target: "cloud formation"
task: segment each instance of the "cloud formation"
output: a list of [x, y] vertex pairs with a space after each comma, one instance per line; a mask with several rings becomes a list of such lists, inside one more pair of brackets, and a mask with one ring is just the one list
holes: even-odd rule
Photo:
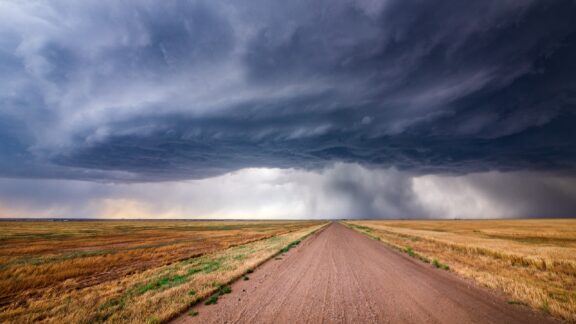
[[247, 167], [318, 168], [339, 161], [425, 172], [462, 173], [491, 170], [575, 170], [574, 120], [576, 56], [576, 5], [571, 1], [484, 1], [464, 6], [456, 0], [429, 1], [314, 1], [310, 2], [260, 1], [200, 1], [142, 2], [53, 0], [39, 3], [32, 1], [6, 1], [1, 4], [1, 41], [0, 140], [3, 176], [126, 181], [157, 181], [208, 177]]
[[371, 169], [352, 164], [336, 164], [319, 172], [294, 169], [245, 169], [209, 179], [168, 182], [117, 184], [70, 180], [38, 180], [0, 179], [0, 217], [164, 218], [307, 219], [330, 218], [507, 218], [530, 217], [572, 217], [576, 206], [576, 190], [573, 179], [545, 174], [526, 174], [522, 172], [501, 173], [493, 172], [472, 174], [464, 176], [441, 176], [433, 175], [417, 176], [393, 169]]
[[[489, 0], [463, 4], [456, 0], [425, 1], [383, 0], [324, 0], [302, 1], [223, 0], [125, 1], [109, 0], [53, 1], [7, 0], [0, 2], [0, 178], [61, 180], [62, 188], [81, 186], [94, 198], [113, 196], [109, 190], [133, 183], [164, 182], [175, 183], [198, 178], [207, 188], [232, 171], [247, 169], [292, 170], [283, 172], [299, 179], [301, 172], [324, 180], [304, 181], [313, 188], [323, 183], [317, 194], [344, 199], [312, 204], [307, 197], [291, 196], [305, 201], [295, 213], [333, 213], [325, 204], [336, 204], [346, 210], [371, 217], [384, 214], [439, 216], [452, 210], [439, 197], [456, 187], [469, 189], [502, 208], [498, 213], [510, 218], [517, 213], [563, 215], [576, 209], [564, 199], [571, 196], [576, 165], [576, 60], [576, 5], [575, 1]], [[554, 194], [523, 210], [508, 207], [535, 193], [507, 194], [508, 199], [499, 203], [500, 195], [481, 194], [500, 187], [490, 177], [505, 179], [523, 173], [531, 184], [564, 176], [567, 181], [544, 182]], [[415, 197], [415, 192], [426, 187], [439, 195], [424, 207], [425, 194]], [[93, 185], [70, 180], [95, 181]], [[498, 174], [478, 177], [473, 174]]]

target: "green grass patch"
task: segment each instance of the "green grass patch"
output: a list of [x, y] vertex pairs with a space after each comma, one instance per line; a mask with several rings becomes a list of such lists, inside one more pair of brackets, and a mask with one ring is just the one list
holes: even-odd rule
[[230, 294], [232, 292], [232, 288], [228, 285], [222, 285], [218, 290], [218, 291], [205, 301], [204, 305], [210, 305], [217, 304], [219, 298], [224, 295], [226, 294]]
[[193, 268], [188, 270], [187, 272], [187, 276], [191, 276], [197, 273], [203, 272], [206, 273], [210, 273], [215, 271], [219, 269], [222, 265], [223, 264], [219, 261], [210, 261], [208, 262], [203, 264], [199, 267]]
[[160, 319], [154, 316], [153, 316], [149, 318], [148, 317], [147, 322], [149, 324], [159, 324], [161, 323]]
[[208, 305], [210, 305], [217, 304], [219, 297], [218, 293], [213, 295], [203, 304]]
[[158, 279], [136, 287], [134, 291], [136, 295], [141, 295], [149, 291], [163, 290], [169, 288], [177, 286], [185, 283], [190, 275], [175, 275], [171, 276], [162, 277]]
[[435, 258], [432, 262], [433, 266], [440, 269], [448, 270], [450, 269], [448, 265], [443, 263], [442, 263], [436, 259]]
[[199, 312], [194, 310], [190, 310], [188, 314], [190, 315], [188, 316], [195, 317], [199, 315]]
[[285, 253], [289, 251], [291, 249], [297, 246], [301, 241], [299, 240], [297, 240], [292, 242], [285, 247], [280, 250], [279, 253]]
[[370, 228], [365, 226], [353, 224], [348, 224], [351, 226], [357, 229], [362, 230], [367, 232], [371, 232], [373, 230]]
[[244, 259], [245, 257], [245, 255], [241, 254], [239, 255], [237, 255], [233, 257], [234, 260], [238, 260], [239, 261]]
[[218, 295], [222, 296], [222, 295], [231, 293], [232, 291], [231, 287], [227, 285], [223, 286], [219, 289]]
[[213, 272], [217, 270], [221, 267], [222, 263], [218, 261], [212, 261], [210, 262], [203, 265], [202, 270], [204, 273], [208, 273]]
[[[425, 256], [419, 254], [415, 252], [412, 248], [408, 246], [402, 251], [404, 252], [411, 257], [417, 258], [418, 259], [423, 262], [427, 263], [431, 263], [431, 260]], [[439, 263], [439, 267], [438, 265], [437, 268], [442, 268], [446, 270], [450, 269], [447, 267], [449, 266]], [[437, 262], [437, 260], [433, 260], [436, 262]], [[434, 264], [435, 266], [437, 265], [435, 264]]]

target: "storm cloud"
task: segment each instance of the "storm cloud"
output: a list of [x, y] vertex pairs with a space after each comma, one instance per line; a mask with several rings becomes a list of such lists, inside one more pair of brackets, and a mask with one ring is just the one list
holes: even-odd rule
[[138, 218], [284, 219], [353, 218], [392, 218], [401, 219], [424, 218], [505, 218], [536, 217], [573, 217], [576, 206], [576, 191], [573, 178], [521, 172], [499, 173], [495, 172], [477, 173], [461, 176], [415, 175], [393, 169], [368, 169], [355, 164], [337, 164], [319, 171], [309, 171], [297, 169], [245, 169], [206, 179], [195, 180], [140, 183], [102, 183], [89, 181], [65, 180], [0, 179], [0, 217]]
[[[464, 3], [456, 0], [425, 1], [421, 0], [204, 1], [178, 0], [168, 2], [88, 0], [10, 1], [0, 2], [0, 177], [4, 178], [0, 195], [0, 206], [24, 208], [35, 197], [44, 197], [41, 188], [24, 193], [11, 189], [37, 182], [54, 187], [81, 186], [85, 204], [71, 204], [49, 196], [37, 201], [84, 211], [86, 215], [98, 215], [88, 202], [123, 197], [147, 202], [145, 193], [134, 194], [137, 186], [210, 186], [232, 172], [279, 172], [297, 182], [301, 196], [275, 196], [285, 215], [344, 217], [351, 213], [368, 217], [461, 217], [446, 197], [474, 191], [476, 201], [490, 208], [471, 211], [465, 217], [563, 216], [575, 214], [576, 128], [576, 2], [568, 0], [549, 1], [489, 0]], [[215, 207], [184, 210], [182, 214], [214, 215]], [[182, 205], [186, 195], [177, 194], [181, 199], [171, 204]], [[230, 196], [221, 203], [236, 205]], [[503, 193], [501, 184], [514, 183]], [[236, 181], [255, 182], [238, 176]], [[252, 205], [263, 203], [254, 198]]]

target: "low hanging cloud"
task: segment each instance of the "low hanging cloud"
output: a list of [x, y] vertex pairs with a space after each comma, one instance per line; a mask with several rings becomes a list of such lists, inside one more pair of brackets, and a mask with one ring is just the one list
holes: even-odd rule
[[117, 184], [64, 180], [33, 180], [5, 179], [0, 181], [0, 217], [29, 217], [112, 218], [197, 218], [278, 219], [373, 218], [377, 219], [452, 218], [571, 217], [576, 205], [576, 187], [573, 179], [554, 177], [544, 174], [506, 173], [489, 172], [458, 176], [416, 176], [393, 169], [370, 169], [351, 164], [337, 164], [324, 170], [308, 171], [292, 169], [247, 169], [208, 179], [140, 184]]
[[469, 174], [465, 176], [450, 177], [431, 175], [417, 177], [413, 179], [413, 190], [421, 205], [425, 208], [427, 217], [436, 218], [518, 218], [574, 217], [576, 208], [576, 178], [572, 176], [561, 176], [544, 173], [512, 172], [504, 173], [493, 172]]

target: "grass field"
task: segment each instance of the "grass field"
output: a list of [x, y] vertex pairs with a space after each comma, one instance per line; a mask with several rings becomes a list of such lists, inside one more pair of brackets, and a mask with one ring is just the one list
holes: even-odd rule
[[441, 268], [453, 271], [465, 277], [473, 279], [483, 285], [504, 293], [508, 297], [511, 304], [525, 304], [570, 322], [576, 322], [576, 220], [459, 220], [439, 221], [435, 220], [423, 221], [347, 221], [346, 225], [382, 241], [412, 256]]
[[0, 323], [23, 323], [41, 320], [58, 323], [69, 322], [115, 322], [152, 323], [164, 321], [187, 309], [190, 305], [222, 288], [225, 284], [238, 277], [293, 243], [323, 226], [326, 222], [300, 221], [201, 222], [183, 221], [82, 221], [59, 222], [14, 221], [0, 223]]

